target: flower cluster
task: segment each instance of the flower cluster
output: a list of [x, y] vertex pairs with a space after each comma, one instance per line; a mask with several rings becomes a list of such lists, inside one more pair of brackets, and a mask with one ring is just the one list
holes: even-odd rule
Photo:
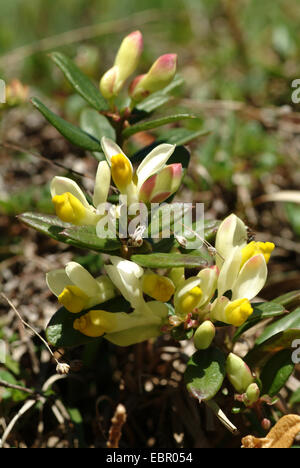
[[[247, 232], [245, 224], [236, 215], [231, 215], [221, 223], [216, 236], [216, 262], [214, 266], [202, 269], [196, 276], [186, 278], [186, 272], [183, 267], [166, 270], [164, 275], [152, 269], [145, 270], [135, 263], [117, 256], [110, 256], [110, 264], [105, 265], [106, 274], [94, 279], [83, 267], [74, 262], [70, 262], [65, 269], [50, 272], [47, 276], [47, 283], [52, 292], [58, 297], [58, 301], [70, 312], [81, 316], [74, 319], [74, 328], [86, 336], [97, 337], [104, 335], [111, 342], [123, 346], [139, 342], [175, 328], [195, 329], [194, 342], [197, 349], [206, 349], [211, 343], [215, 335], [215, 324], [220, 322], [237, 326], [242, 325], [253, 312], [250, 300], [256, 296], [264, 285], [267, 277], [267, 264], [275, 244], [268, 242], [247, 242]], [[130, 304], [132, 312], [111, 312], [101, 309], [101, 304], [120, 295]]]
[[129, 204], [141, 202], [148, 204], [153, 203], [161, 203], [177, 191], [181, 183], [183, 173], [182, 164], [167, 164], [175, 149], [175, 145], [167, 144], [160, 144], [150, 152], [138, 167], [135, 174], [130, 160], [113, 140], [103, 137], [101, 142], [103, 151], [108, 161], [99, 162], [95, 183], [92, 205], [87, 201], [86, 197], [77, 183], [68, 178], [55, 176], [50, 187], [52, 199], [57, 216], [63, 221], [76, 225], [96, 225], [103, 215], [102, 211], [98, 210], [107, 200], [112, 179], [121, 194], [127, 195]]

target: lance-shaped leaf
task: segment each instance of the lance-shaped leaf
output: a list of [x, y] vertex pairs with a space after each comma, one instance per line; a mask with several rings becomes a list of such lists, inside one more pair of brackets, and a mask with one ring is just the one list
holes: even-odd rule
[[116, 238], [108, 237], [104, 238], [100, 238], [97, 234], [95, 226], [72, 226], [64, 229], [60, 234], [64, 239], [65, 237], [65, 242], [72, 243], [76, 243], [82, 247], [87, 248], [92, 250], [103, 251], [107, 251], [118, 250], [121, 246], [120, 241]]
[[170, 93], [177, 88], [182, 85], [184, 80], [179, 76], [175, 76], [174, 80], [167, 86], [162, 90], [154, 93], [137, 105], [136, 108], [138, 111], [142, 111], [148, 113], [150, 113], [168, 102], [171, 98]]
[[273, 300], [273, 302], [280, 304], [289, 310], [293, 310], [296, 307], [300, 306], [300, 290], [294, 290], [296, 291], [292, 291], [280, 296]]
[[250, 368], [259, 368], [265, 364], [272, 354], [284, 349], [291, 348], [294, 340], [300, 339], [300, 329], [287, 329], [289, 330], [282, 331], [273, 336], [261, 344], [256, 346], [245, 356], [244, 360], [246, 361]]
[[175, 253], [152, 253], [154, 254], [138, 255], [133, 255], [130, 259], [139, 265], [146, 268], [171, 268], [175, 267], [196, 268], [203, 268], [209, 266], [207, 260], [200, 255], [177, 254]]
[[258, 337], [255, 343], [258, 345], [262, 344], [273, 336], [283, 331], [294, 328], [299, 328], [300, 332], [300, 306], [296, 310], [286, 315], [286, 316], [272, 324], [266, 327], [262, 334]]
[[273, 302], [265, 302], [263, 303], [252, 303], [253, 311], [251, 315], [244, 324], [237, 329], [234, 335], [233, 339], [234, 343], [241, 335], [254, 326], [262, 320], [279, 316], [285, 313], [284, 307], [280, 304]]
[[295, 367], [292, 361], [291, 357], [291, 353], [290, 349], [284, 349], [271, 357], [262, 370], [260, 378], [262, 385], [262, 394], [266, 394], [272, 397], [278, 394], [278, 393], [285, 384], [288, 379], [292, 373]]
[[80, 119], [80, 127], [86, 132], [91, 135], [99, 141], [104, 136], [111, 139], [115, 141], [116, 139], [116, 134], [115, 130], [112, 126], [107, 118], [93, 109], [86, 108], [81, 112]]
[[54, 52], [50, 54], [51, 58], [61, 70], [64, 74], [66, 78], [76, 92], [80, 95], [93, 107], [98, 111], [108, 110], [108, 104], [99, 91], [85, 74], [83, 74], [73, 61], [63, 54], [58, 52]]
[[184, 145], [198, 138], [209, 135], [211, 133], [209, 130], [203, 129], [196, 130], [192, 130], [185, 128], [173, 128], [166, 131], [159, 140], [167, 143], [179, 145]]
[[33, 98], [31, 101], [32, 103], [42, 114], [61, 134], [73, 144], [81, 148], [92, 151], [101, 151], [100, 141], [95, 138], [82, 130], [78, 127], [66, 121], [53, 112], [49, 109], [37, 98]]
[[[73, 328], [74, 319], [75, 320], [88, 312], [85, 310], [77, 314], [70, 313], [70, 312], [62, 306], [52, 317], [46, 329], [46, 337], [48, 341], [52, 346], [65, 348], [66, 347], [73, 347], [78, 346], [99, 340], [99, 338], [92, 338], [84, 335]], [[117, 297], [92, 308], [93, 309], [97, 310], [101, 309], [110, 312], [128, 312], [130, 309], [130, 304], [121, 297]]]
[[38, 213], [27, 212], [17, 217], [25, 224], [35, 229], [40, 232], [47, 235], [55, 240], [81, 248], [99, 251], [110, 251], [120, 249], [120, 243], [117, 239], [107, 238], [102, 239], [97, 236], [95, 227], [91, 226], [77, 226], [61, 221], [58, 217], [51, 215], [45, 215]]
[[141, 122], [137, 124], [131, 126], [125, 129], [122, 134], [124, 138], [128, 138], [134, 134], [139, 132], [146, 131], [168, 124], [183, 120], [190, 119], [196, 119], [197, 116], [191, 114], [177, 114], [163, 117], [153, 120]]
[[201, 402], [209, 400], [213, 398], [221, 388], [226, 373], [225, 368], [225, 355], [217, 348], [212, 347], [208, 349], [197, 351], [189, 360], [184, 376], [185, 383], [190, 393]]

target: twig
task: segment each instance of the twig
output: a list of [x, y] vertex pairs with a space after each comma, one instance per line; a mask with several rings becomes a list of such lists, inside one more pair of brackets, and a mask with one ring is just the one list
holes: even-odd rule
[[36, 400], [29, 399], [31, 400], [27, 400], [18, 412], [10, 422], [5, 430], [3, 434], [2, 439], [0, 439], [0, 447], [1, 449], [4, 445], [8, 436], [17, 422], [30, 408], [36, 404]]
[[23, 320], [23, 319], [17, 310], [14, 305], [7, 297], [4, 293], [0, 293], [0, 294], [10, 306], [13, 310], [17, 316], [24, 326], [28, 327], [35, 335], [39, 337], [39, 338], [44, 344], [58, 365], [60, 365], [59, 361], [55, 358], [54, 354], [46, 341], [33, 327]]
[[22, 386], [14, 384], [12, 384], [2, 379], [0, 379], [0, 387], [3, 387], [21, 391], [28, 394], [33, 395], [37, 397], [40, 397], [41, 395], [40, 393]]

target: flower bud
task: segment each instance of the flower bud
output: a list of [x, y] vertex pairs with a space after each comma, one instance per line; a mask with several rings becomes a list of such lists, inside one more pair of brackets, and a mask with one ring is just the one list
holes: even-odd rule
[[250, 406], [258, 400], [260, 396], [260, 391], [258, 385], [255, 383], [253, 383], [249, 385], [246, 391], [246, 402], [247, 406]]
[[102, 77], [100, 83], [100, 90], [104, 98], [109, 99], [110, 99], [116, 94], [115, 89], [118, 73], [118, 66], [114, 66], [106, 72]]
[[6, 90], [6, 104], [11, 107], [20, 105], [21, 104], [25, 103], [28, 98], [28, 94], [29, 90], [28, 86], [22, 84], [18, 79], [14, 79], [7, 85]]
[[105, 73], [101, 79], [100, 84], [100, 91], [107, 100], [118, 94], [127, 78], [135, 71], [143, 48], [143, 39], [140, 31], [135, 31], [124, 38], [115, 59], [114, 66]]
[[161, 203], [164, 201], [177, 191], [181, 183], [183, 172], [181, 163], [176, 163], [167, 166], [162, 169], [159, 173], [152, 176], [147, 179], [143, 184], [140, 189], [139, 196], [140, 201], [147, 203]]
[[176, 72], [177, 60], [177, 54], [167, 54], [158, 58], [154, 63], [150, 69], [147, 74], [137, 77], [132, 83], [129, 91], [130, 95], [134, 101], [138, 102], [140, 101], [152, 93], [160, 90], [164, 88], [172, 81], [174, 77]]
[[194, 343], [195, 347], [199, 350], [203, 350], [208, 348], [211, 344], [215, 336], [215, 328], [212, 322], [208, 320], [206, 320], [198, 327], [194, 335]]
[[254, 379], [249, 368], [245, 362], [238, 356], [232, 353], [230, 353], [227, 358], [226, 363], [226, 370], [227, 376], [229, 380], [237, 392], [240, 394], [244, 393], [251, 384], [253, 383]]

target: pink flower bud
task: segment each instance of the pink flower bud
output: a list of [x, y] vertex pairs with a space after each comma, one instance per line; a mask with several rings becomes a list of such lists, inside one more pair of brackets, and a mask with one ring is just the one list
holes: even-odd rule
[[147, 179], [143, 184], [140, 190], [139, 194], [139, 198], [141, 202], [148, 203], [161, 203], [164, 201], [177, 191], [180, 185], [182, 178], [182, 174], [183, 172], [181, 163], [176, 163], [164, 167], [159, 173], [152, 176]]
[[109, 99], [118, 94], [127, 78], [135, 71], [143, 48], [143, 39], [140, 31], [135, 31], [124, 38], [119, 49], [115, 59], [114, 66], [104, 74], [100, 82], [100, 90], [105, 98]]
[[157, 59], [154, 63], [150, 69], [147, 74], [137, 77], [132, 83], [129, 91], [132, 99], [138, 102], [140, 101], [152, 93], [160, 90], [167, 86], [173, 79], [175, 75], [176, 71], [177, 61], [177, 54], [165, 54]]

